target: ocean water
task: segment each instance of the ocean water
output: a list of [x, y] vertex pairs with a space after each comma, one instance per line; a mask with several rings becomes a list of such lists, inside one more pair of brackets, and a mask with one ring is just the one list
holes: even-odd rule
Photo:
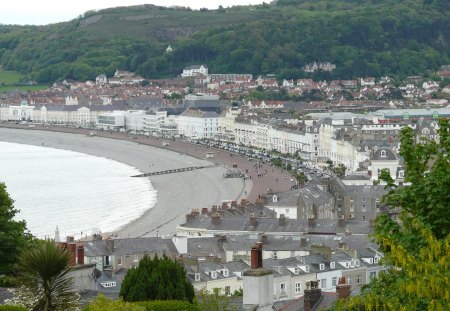
[[113, 160], [65, 150], [3, 142], [0, 142], [0, 182], [4, 182], [10, 195], [15, 201], [14, 206], [21, 211], [16, 215], [16, 219], [24, 219], [30, 232], [39, 238], [54, 237], [56, 225], [59, 229], [62, 240], [68, 235], [72, 235], [78, 238], [82, 235], [89, 235], [98, 230], [102, 232], [110, 232], [117, 229], [135, 219], [155, 205], [157, 194], [149, 179], [129, 177], [141, 173], [135, 168]]

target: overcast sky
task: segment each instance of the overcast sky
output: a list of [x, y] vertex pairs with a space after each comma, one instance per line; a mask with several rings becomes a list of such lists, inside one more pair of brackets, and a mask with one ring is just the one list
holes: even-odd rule
[[[188, 6], [195, 10], [204, 7], [211, 9], [215, 9], [220, 5], [226, 7], [236, 5], [260, 4], [265, 0], [140, 0], [66, 0], [2, 0], [0, 6], [0, 24], [42, 25], [70, 20], [89, 10], [95, 10], [119, 6], [125, 6], [149, 3], [162, 6], [170, 6], [175, 5]], [[266, 0], [267, 4], [271, 0]]]

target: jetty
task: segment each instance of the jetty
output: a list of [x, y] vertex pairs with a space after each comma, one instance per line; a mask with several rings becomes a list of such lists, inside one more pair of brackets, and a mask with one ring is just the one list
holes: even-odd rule
[[196, 170], [206, 168], [215, 167], [211, 165], [209, 166], [197, 166], [180, 168], [154, 172], [145, 173], [131, 176], [132, 177], [146, 177], [160, 175], [170, 174], [184, 172]]

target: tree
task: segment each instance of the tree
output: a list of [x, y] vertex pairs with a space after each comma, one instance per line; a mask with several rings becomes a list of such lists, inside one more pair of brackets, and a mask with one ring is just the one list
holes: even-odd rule
[[184, 268], [181, 264], [170, 259], [164, 255], [162, 258], [155, 257], [153, 258], [146, 256], [140, 261], [137, 269], [130, 269], [124, 278], [120, 292], [120, 296], [126, 301], [164, 300], [186, 300], [192, 303], [194, 296], [194, 290], [192, 284], [187, 280]]
[[21, 251], [31, 238], [31, 236], [27, 230], [25, 221], [17, 221], [13, 219], [18, 212], [18, 210], [14, 208], [13, 201], [6, 190], [6, 186], [4, 183], [0, 183], [0, 274], [7, 274], [12, 273], [16, 270], [16, 266]]
[[73, 280], [69, 273], [70, 272], [69, 255], [68, 250], [60, 248], [52, 241], [46, 240], [36, 240], [30, 247], [24, 250], [20, 258], [19, 267], [25, 288], [27, 294], [34, 298], [32, 300], [28, 299], [24, 303], [31, 311], [54, 311], [73, 310], [77, 305], [76, 301], [77, 297], [73, 290]]
[[404, 159], [406, 168], [405, 182], [412, 184], [404, 187], [397, 187], [387, 171], [382, 172], [380, 178], [384, 180], [390, 190], [383, 201], [393, 208], [398, 206], [402, 209], [400, 216], [401, 224], [395, 222], [385, 215], [376, 219], [374, 237], [380, 248], [385, 254], [384, 263], [393, 267], [369, 285], [361, 295], [347, 300], [340, 301], [336, 307], [339, 310], [446, 310], [450, 309], [450, 216], [448, 212], [450, 205], [450, 165], [449, 152], [450, 148], [449, 131], [449, 121], [439, 121], [439, 131], [440, 139], [439, 144], [429, 140], [416, 143], [413, 130], [408, 127], [402, 129], [400, 154]]
[[345, 175], [346, 168], [344, 164], [341, 163], [337, 166], [331, 167], [331, 169], [339, 178], [343, 178]]

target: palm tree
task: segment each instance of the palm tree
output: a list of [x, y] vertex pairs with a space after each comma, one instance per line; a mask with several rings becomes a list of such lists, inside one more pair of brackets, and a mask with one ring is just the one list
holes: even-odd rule
[[39, 240], [23, 252], [20, 259], [19, 265], [24, 281], [25, 286], [34, 299], [31, 303], [30, 307], [32, 311], [48, 311], [71, 310], [76, 304], [76, 296], [73, 290], [73, 280], [69, 273], [70, 272], [69, 255], [68, 250], [57, 247], [54, 242], [49, 240], [43, 241]]

